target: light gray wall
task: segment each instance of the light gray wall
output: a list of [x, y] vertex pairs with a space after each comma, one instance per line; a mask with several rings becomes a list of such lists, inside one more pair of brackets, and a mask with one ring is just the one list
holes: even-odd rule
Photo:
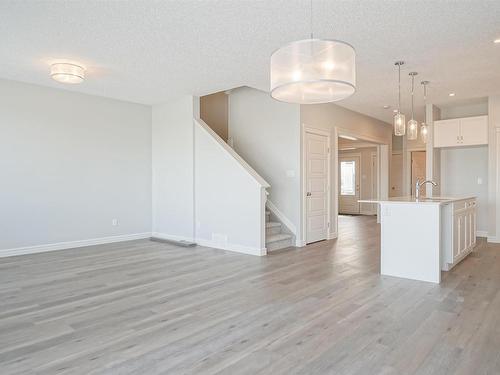
[[[151, 230], [151, 108], [146, 106], [0, 79], [0, 250], [147, 232]], [[118, 219], [118, 226], [112, 226], [112, 219]]]
[[488, 100], [484, 98], [484, 101], [476, 103], [463, 105], [455, 105], [451, 106], [441, 107], [441, 120], [456, 118], [476, 116], [487, 115], [488, 113]]
[[268, 190], [270, 193], [269, 198], [276, 206], [298, 229], [300, 224], [300, 106], [279, 102], [271, 98], [269, 94], [252, 88], [246, 87], [232, 90], [229, 99], [229, 137], [232, 138], [235, 151], [259, 173], [271, 186]]
[[[446, 196], [456, 196], [473, 195], [477, 196], [478, 207], [477, 208], [477, 231], [488, 231], [488, 146], [482, 146], [480, 147], [467, 147], [463, 148], [441, 149], [441, 195]], [[482, 179], [482, 184], [478, 184], [478, 179]]]
[[185, 95], [163, 104], [153, 106], [152, 115], [153, 148], [152, 152], [153, 178], [153, 232], [159, 235], [170, 238], [192, 240], [194, 235], [194, 169], [193, 165], [194, 135], [193, 130], [194, 100], [192, 96]]

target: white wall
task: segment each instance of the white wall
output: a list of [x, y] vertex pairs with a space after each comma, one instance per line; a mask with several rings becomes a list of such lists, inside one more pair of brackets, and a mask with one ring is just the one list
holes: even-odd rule
[[300, 106], [279, 102], [271, 98], [269, 94], [252, 88], [245, 87], [232, 90], [229, 99], [229, 136], [233, 141], [233, 148], [272, 186], [268, 189], [270, 193], [269, 198], [274, 204], [296, 228], [288, 228], [293, 230], [300, 227]]
[[238, 251], [256, 255], [265, 255], [265, 187], [270, 186], [263, 180], [243, 161], [234, 152], [207, 124], [197, 120], [195, 124], [195, 211], [196, 235], [196, 242], [202, 245]]
[[163, 104], [153, 106], [152, 113], [152, 154], [153, 188], [152, 200], [153, 204], [153, 217], [152, 226], [155, 236], [181, 240], [194, 240], [194, 171], [193, 166], [194, 150], [193, 146], [194, 138], [193, 127], [194, 105], [192, 96], [185, 95]]
[[500, 242], [499, 233], [500, 235], [500, 198], [500, 186], [497, 182], [500, 171], [500, 95], [488, 97], [489, 141], [489, 207], [489, 227], [488, 240], [494, 242]]
[[[149, 233], [151, 229], [151, 108], [141, 105], [0, 79], [0, 250], [85, 240], [114, 236]], [[118, 220], [118, 226], [111, 225], [113, 218]]]
[[[477, 196], [478, 207], [477, 208], [477, 230], [488, 233], [488, 146], [482, 146], [480, 147], [467, 147], [463, 148], [441, 149], [441, 195], [446, 196], [457, 196], [472, 195]], [[481, 184], [478, 183], [478, 179], [482, 179]]]
[[456, 118], [476, 116], [487, 115], [488, 113], [488, 100], [484, 99], [479, 102], [470, 104], [445, 106], [441, 107], [441, 116], [440, 116], [442, 120]]

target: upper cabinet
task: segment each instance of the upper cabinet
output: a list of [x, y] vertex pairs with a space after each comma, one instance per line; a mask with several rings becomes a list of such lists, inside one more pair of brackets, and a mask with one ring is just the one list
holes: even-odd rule
[[462, 146], [483, 145], [488, 144], [488, 116], [474, 116], [476, 117], [459, 118], [446, 120], [434, 121], [434, 147], [453, 147]]

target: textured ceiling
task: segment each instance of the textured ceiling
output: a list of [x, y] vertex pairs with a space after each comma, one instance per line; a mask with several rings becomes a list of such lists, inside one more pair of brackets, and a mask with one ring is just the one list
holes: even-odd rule
[[[93, 1], [17, 1], [3, 0], [0, 4], [0, 77], [147, 104], [159, 103], [180, 94], [200, 95], [245, 85], [265, 90], [269, 87], [269, 58], [272, 51], [287, 42], [309, 37], [309, 1], [284, 0], [248, 1]], [[443, 0], [397, 1], [330, 1], [314, 0], [314, 33], [316, 37], [342, 39], [355, 46], [357, 53], [357, 93], [338, 104], [386, 121], [391, 121], [392, 111], [381, 107], [397, 104], [397, 78], [394, 61], [401, 59], [407, 62], [403, 70], [403, 110], [409, 111], [408, 72], [418, 71], [417, 82], [423, 79], [431, 81], [429, 99], [435, 103], [449, 105], [451, 101], [483, 97], [500, 92], [500, 44], [493, 44], [493, 40], [500, 37], [500, 1], [447, 1]], [[87, 67], [87, 79], [82, 85], [64, 86], [49, 79], [48, 70], [51, 61], [66, 59], [80, 62]], [[422, 93], [418, 84], [416, 108], [420, 119], [422, 110]], [[454, 98], [447, 97], [450, 91], [457, 93]]]

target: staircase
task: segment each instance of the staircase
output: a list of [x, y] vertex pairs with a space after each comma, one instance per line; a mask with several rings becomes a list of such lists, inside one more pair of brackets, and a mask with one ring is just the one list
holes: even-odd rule
[[295, 239], [293, 234], [288, 233], [286, 228], [275, 217], [271, 217], [271, 212], [268, 210], [266, 210], [266, 247], [268, 252], [271, 252], [277, 250], [294, 246]]

